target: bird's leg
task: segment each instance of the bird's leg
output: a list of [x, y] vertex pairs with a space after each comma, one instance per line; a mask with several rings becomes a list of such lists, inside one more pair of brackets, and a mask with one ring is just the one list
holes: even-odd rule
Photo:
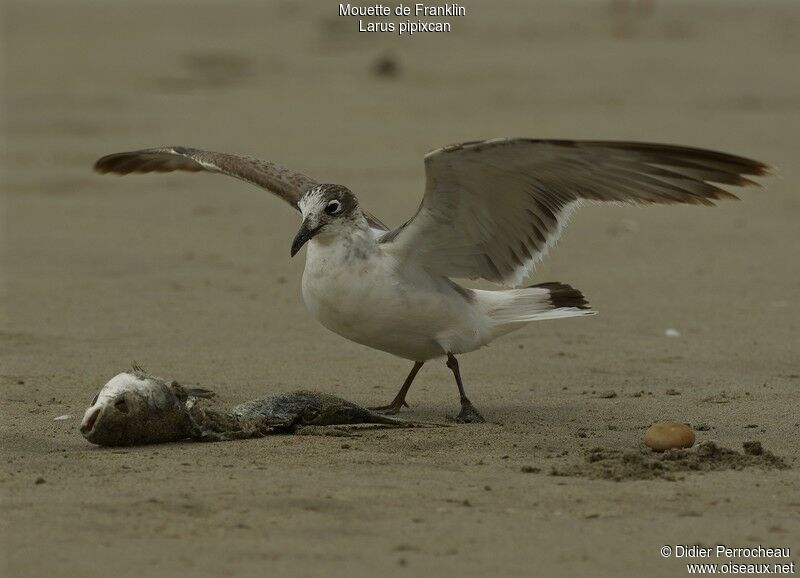
[[383, 412], [390, 415], [398, 414], [403, 406], [409, 407], [405, 400], [407, 393], [411, 386], [414, 379], [424, 362], [416, 361], [402, 386], [392, 402], [388, 405], [376, 407], [370, 407], [369, 409]]
[[484, 423], [485, 419], [477, 410], [466, 396], [460, 374], [458, 363], [455, 357], [448, 352], [446, 365], [453, 372], [459, 391], [461, 407], [460, 412], [455, 420], [460, 423]]

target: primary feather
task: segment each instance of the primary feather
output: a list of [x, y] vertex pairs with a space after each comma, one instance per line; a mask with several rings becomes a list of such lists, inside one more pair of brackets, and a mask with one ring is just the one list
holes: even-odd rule
[[757, 161], [714, 151], [680, 146], [626, 142], [511, 139], [495, 139], [448, 146], [433, 151], [425, 156], [426, 190], [421, 205], [413, 218], [397, 229], [387, 233], [382, 240], [388, 249], [406, 259], [413, 260], [444, 276], [478, 278], [513, 286], [519, 284], [559, 237], [572, 212], [583, 200], [648, 204], [675, 203], [713, 205], [716, 200], [737, 197], [712, 183], [740, 186], [757, 184], [744, 175], [765, 175], [769, 167]]

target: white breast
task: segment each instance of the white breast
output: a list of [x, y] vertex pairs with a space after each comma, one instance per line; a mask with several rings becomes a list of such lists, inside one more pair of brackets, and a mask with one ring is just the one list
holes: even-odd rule
[[[473, 308], [465, 299], [442, 281], [428, 275], [400, 271], [397, 262], [370, 238], [350, 240], [335, 239], [321, 240], [314, 238], [309, 243], [302, 286], [304, 300], [309, 310], [322, 325], [349, 340], [411, 360], [422, 361], [443, 355], [448, 351], [470, 350], [482, 345]], [[471, 343], [451, 343], [465, 340]]]

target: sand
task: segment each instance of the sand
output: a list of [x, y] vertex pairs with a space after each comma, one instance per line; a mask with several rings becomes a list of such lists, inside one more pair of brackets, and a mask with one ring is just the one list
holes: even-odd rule
[[[615, 11], [606, 2], [472, 2], [451, 33], [407, 36], [357, 34], [355, 21], [337, 17], [335, 3], [51, 2], [21, 0], [4, 3], [1, 382], [2, 438], [0, 481], [3, 576], [531, 576], [683, 576], [686, 561], [659, 555], [663, 544], [800, 547], [800, 404], [798, 210], [800, 4], [796, 2], [659, 2], [651, 13]], [[423, 188], [422, 154], [445, 143], [498, 136], [636, 139], [718, 148], [776, 164], [782, 175], [720, 207], [584, 208], [530, 282], [563, 281], [582, 289], [600, 316], [538, 323], [460, 359], [467, 391], [490, 423], [428, 430], [364, 431], [358, 437], [284, 436], [216, 444], [184, 443], [113, 450], [91, 446], [76, 431], [81, 414], [102, 384], [135, 360], [154, 373], [216, 389], [226, 404], [299, 388], [323, 389], [364, 405], [389, 402], [411, 364], [345, 341], [320, 327], [304, 309], [299, 289], [304, 257], [287, 256], [298, 221], [290, 208], [259, 190], [223, 177], [184, 174], [118, 178], [92, 174], [93, 160], [106, 153], [171, 143], [253, 154], [350, 187], [373, 213], [395, 226], [415, 211]], [[645, 427], [663, 418], [688, 422], [702, 441], [739, 451], [754, 440], [791, 467], [683, 471], [672, 480], [549, 475], [585, 464], [587, 452], [638, 452]], [[441, 420], [458, 412], [455, 386], [443, 362], [425, 365], [409, 395], [409, 419]]]

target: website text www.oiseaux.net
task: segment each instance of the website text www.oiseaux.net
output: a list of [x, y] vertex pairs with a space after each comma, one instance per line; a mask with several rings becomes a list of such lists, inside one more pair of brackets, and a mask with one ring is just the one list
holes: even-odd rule
[[[666, 545], [661, 548], [660, 554], [665, 558], [687, 559], [686, 568], [688, 574], [706, 575], [710, 574], [729, 575], [753, 575], [757, 574], [772, 575], [793, 575], [796, 571], [796, 563], [792, 561], [790, 548], [786, 547], [778, 548], [759, 546], [741, 548], [722, 545], [711, 547], [680, 545]], [[718, 562], [698, 561], [691, 561], [699, 558], [720, 560]], [[779, 559], [782, 561], [768, 562], [763, 562], [762, 559]]]

